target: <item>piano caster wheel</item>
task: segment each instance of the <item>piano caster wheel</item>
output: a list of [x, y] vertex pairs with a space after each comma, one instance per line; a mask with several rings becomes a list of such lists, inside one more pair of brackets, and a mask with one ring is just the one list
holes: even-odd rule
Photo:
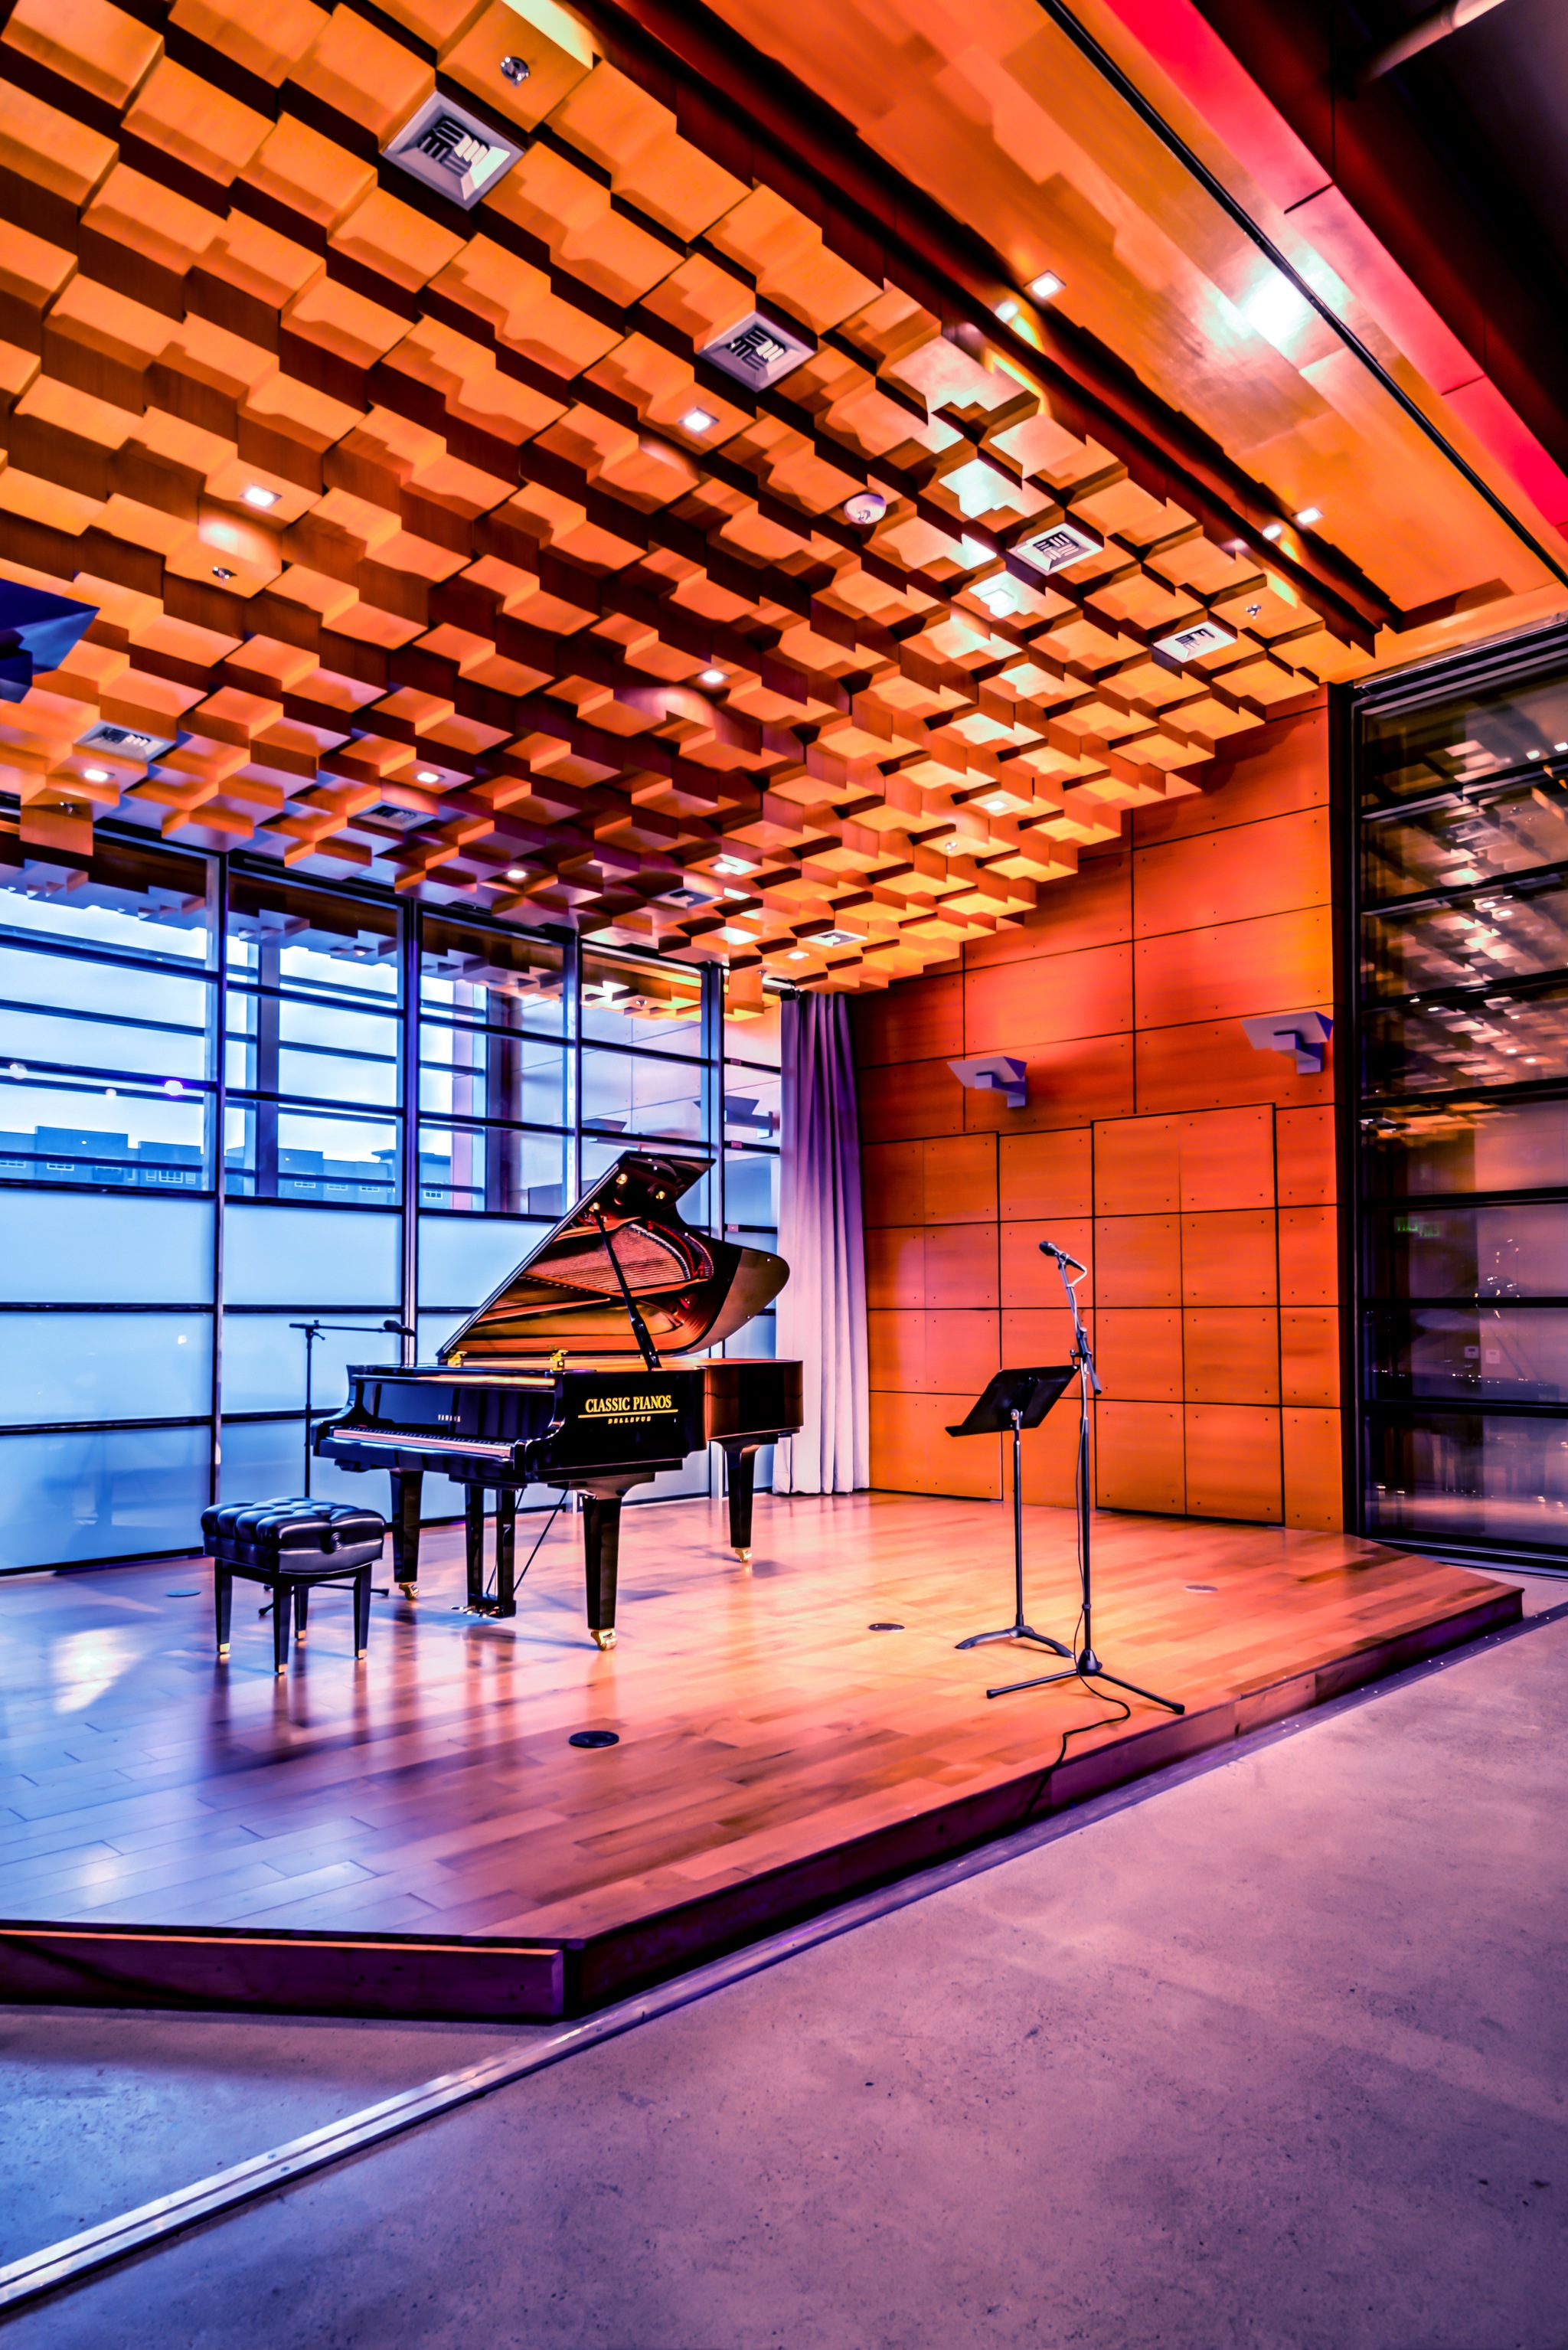
[[607, 1651], [616, 1648], [618, 1638], [616, 1628], [612, 1628], [593, 1631], [592, 1638], [601, 1651]]
[[216, 1653], [217, 1661], [227, 1662], [230, 1657], [230, 1645], [224, 1644], [218, 1648]]
[[745, 1548], [736, 1548], [734, 1555], [742, 1563], [750, 1564], [752, 1554], [750, 1547]]
[[399, 1596], [410, 1602], [418, 1598], [418, 1586], [410, 1582], [398, 1582], [397, 1588]]

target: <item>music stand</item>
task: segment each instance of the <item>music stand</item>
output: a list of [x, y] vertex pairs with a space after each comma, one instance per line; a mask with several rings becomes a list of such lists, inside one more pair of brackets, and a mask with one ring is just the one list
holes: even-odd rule
[[1053, 1402], [1075, 1375], [1079, 1382], [1081, 1408], [1077, 1468], [1078, 1540], [1081, 1588], [1082, 1648], [1075, 1658], [1069, 1648], [1058, 1650], [1070, 1660], [1067, 1669], [986, 1690], [987, 1700], [1072, 1679], [1106, 1682], [1181, 1717], [1185, 1705], [1130, 1683], [1107, 1671], [1096, 1654], [1093, 1642], [1089, 1419], [1091, 1389], [1097, 1396], [1102, 1388], [1075, 1294], [1075, 1284], [1067, 1278], [1070, 1264], [1082, 1280], [1085, 1269], [1052, 1242], [1041, 1242], [1041, 1251], [1056, 1263], [1074, 1324], [1075, 1347], [1071, 1367], [1050, 1399]]
[[1023, 1585], [1022, 1430], [1036, 1427], [1075, 1377], [1073, 1365], [1003, 1370], [995, 1375], [961, 1423], [946, 1430], [954, 1437], [1012, 1432], [1013, 1451], [1013, 1504], [1015, 1570], [1015, 1619], [1012, 1626], [971, 1636], [955, 1645], [961, 1650], [1002, 1640], [1028, 1639], [1070, 1660], [1072, 1648], [1032, 1628], [1024, 1619]]

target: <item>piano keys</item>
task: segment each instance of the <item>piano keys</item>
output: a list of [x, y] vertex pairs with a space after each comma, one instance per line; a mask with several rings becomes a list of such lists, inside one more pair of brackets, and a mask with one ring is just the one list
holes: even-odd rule
[[[742, 1559], [750, 1558], [755, 1453], [801, 1427], [801, 1365], [770, 1359], [698, 1357], [767, 1305], [789, 1277], [784, 1259], [702, 1232], [684, 1222], [677, 1202], [709, 1170], [708, 1159], [656, 1150], [626, 1150], [424, 1367], [350, 1367], [348, 1405], [316, 1432], [315, 1452], [349, 1470], [390, 1471], [394, 1577], [409, 1597], [416, 1596], [422, 1479], [427, 1469], [449, 1475], [464, 1489], [468, 1604], [476, 1613], [514, 1615], [517, 1495], [531, 1483], [582, 1492], [587, 1626], [600, 1648], [614, 1647], [620, 1509], [626, 1493], [715, 1442], [727, 1457], [731, 1544]], [[495, 1492], [495, 1592], [485, 1591], [483, 1523], [485, 1492]]]

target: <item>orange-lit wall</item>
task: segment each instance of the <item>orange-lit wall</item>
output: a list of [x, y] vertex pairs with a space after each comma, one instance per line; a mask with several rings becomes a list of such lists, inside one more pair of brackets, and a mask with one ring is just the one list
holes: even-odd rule
[[[1244, 755], [1214, 767], [1204, 794], [1135, 813], [1127, 847], [1086, 860], [1077, 879], [1041, 889], [1041, 909], [1021, 927], [964, 949], [962, 963], [856, 1003], [870, 1337], [872, 1484], [899, 1490], [993, 1497], [1005, 1490], [1001, 1444], [944, 1434], [1000, 1364], [1064, 1361], [1069, 1331], [1055, 1269], [1035, 1245], [1048, 1232], [1092, 1267], [1084, 1287], [1106, 1393], [1096, 1411], [1095, 1482], [1101, 1505], [1330, 1528], [1342, 1523], [1333, 1052], [1322, 1077], [1298, 1075], [1289, 1055], [1254, 1051], [1241, 1027], [1246, 1014], [1333, 1006], [1326, 712], [1320, 709], [1261, 729]], [[1069, 1503], [1075, 1420], [1066, 1399], [1025, 1442], [1025, 1498]], [[1027, 1056], [1030, 1103], [1022, 1112], [956, 1083], [947, 1059], [991, 1050]]]

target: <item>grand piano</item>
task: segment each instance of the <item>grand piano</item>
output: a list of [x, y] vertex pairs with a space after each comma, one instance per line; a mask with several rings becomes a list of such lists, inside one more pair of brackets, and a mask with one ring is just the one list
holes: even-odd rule
[[[683, 1222], [677, 1203], [709, 1170], [708, 1159], [653, 1150], [627, 1150], [445, 1344], [433, 1365], [349, 1367], [349, 1401], [316, 1432], [315, 1453], [351, 1471], [389, 1470], [394, 1577], [408, 1596], [416, 1596], [422, 1476], [432, 1470], [464, 1488], [468, 1606], [478, 1614], [515, 1615], [515, 1518], [519, 1492], [535, 1483], [582, 1492], [588, 1629], [601, 1649], [614, 1647], [619, 1519], [624, 1494], [713, 1441], [727, 1456], [730, 1542], [741, 1559], [750, 1558], [755, 1452], [801, 1427], [801, 1364], [761, 1358], [691, 1359], [744, 1325], [782, 1289], [789, 1274], [783, 1258], [700, 1232]], [[495, 1492], [495, 1592], [486, 1592], [483, 1527], [486, 1492]]]

